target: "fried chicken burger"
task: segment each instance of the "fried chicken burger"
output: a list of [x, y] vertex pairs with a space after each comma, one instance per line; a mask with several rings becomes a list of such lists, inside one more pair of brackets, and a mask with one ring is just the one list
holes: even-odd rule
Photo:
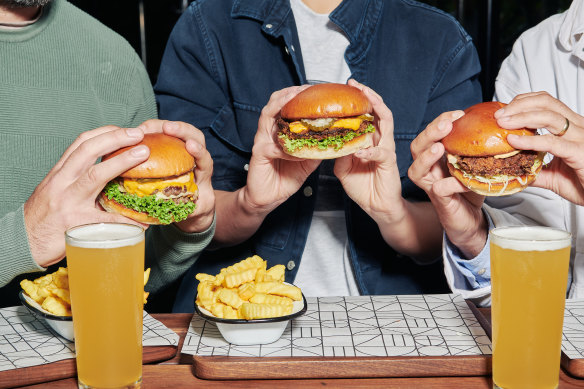
[[516, 130], [509, 130], [499, 127], [493, 113], [507, 104], [496, 102], [484, 102], [472, 106], [465, 110], [465, 115], [453, 122], [453, 129], [442, 141], [446, 151], [447, 165], [451, 174], [467, 187], [476, 193], [487, 196], [497, 196], [513, 194], [522, 190], [534, 181], [542, 167], [544, 153], [514, 149], [506, 140], [508, 134], [514, 134], [524, 136], [533, 136], [537, 134], [535, 130], [524, 128]]

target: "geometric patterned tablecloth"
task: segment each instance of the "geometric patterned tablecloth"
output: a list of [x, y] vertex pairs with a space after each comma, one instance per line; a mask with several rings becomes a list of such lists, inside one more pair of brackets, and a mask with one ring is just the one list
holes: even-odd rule
[[225, 342], [214, 324], [194, 315], [182, 348], [181, 353], [195, 355], [264, 356], [403, 356], [482, 355], [491, 354], [491, 342], [462, 297], [455, 294], [435, 295], [363, 296], [307, 298], [308, 308], [306, 313], [290, 322], [279, 341], [267, 345], [237, 346]]
[[[33, 315], [23, 305], [0, 309], [0, 371], [45, 364], [75, 357], [75, 348], [73, 343], [53, 333], [44, 320]], [[179, 336], [144, 311], [143, 322], [143, 346], [174, 346], [178, 345]]]

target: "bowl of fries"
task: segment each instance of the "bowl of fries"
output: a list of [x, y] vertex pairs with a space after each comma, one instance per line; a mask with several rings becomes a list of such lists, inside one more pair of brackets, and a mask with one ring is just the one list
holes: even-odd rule
[[57, 334], [70, 341], [74, 341], [73, 328], [73, 323], [71, 313], [69, 292], [68, 273], [67, 268], [61, 267], [55, 272], [47, 274], [32, 281], [26, 279], [20, 282], [23, 290], [19, 293], [19, 297], [23, 305], [34, 315], [44, 320]]
[[306, 312], [307, 306], [306, 300], [299, 288], [284, 281], [285, 266], [281, 265], [276, 265], [267, 270], [267, 262], [255, 255], [223, 269], [220, 273], [214, 276], [202, 273], [195, 275], [199, 282], [195, 304], [195, 312], [208, 321], [215, 323], [220, 333], [227, 342], [237, 345], [252, 345], [273, 343], [281, 337], [290, 320], [302, 315]]
[[[22, 291], [18, 294], [22, 303], [32, 314], [41, 319], [44, 319], [49, 326], [59, 335], [67, 340], [74, 341], [73, 321], [71, 310], [71, 303], [69, 287], [68, 269], [64, 267], [60, 267], [57, 271], [50, 273], [31, 281], [27, 279], [22, 280], [20, 284]], [[150, 267], [144, 271], [144, 286], [147, 283], [150, 272]], [[144, 304], [146, 304], [148, 293], [144, 291]]]

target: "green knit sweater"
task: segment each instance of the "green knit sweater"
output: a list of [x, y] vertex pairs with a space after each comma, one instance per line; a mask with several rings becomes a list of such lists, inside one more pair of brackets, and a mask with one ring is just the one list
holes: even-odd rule
[[[137, 126], [145, 120], [156, 117], [156, 106], [150, 82], [142, 64], [130, 45], [121, 37], [64, 0], [56, 0], [45, 8], [40, 19], [30, 26], [15, 30], [0, 30], [0, 287], [22, 273], [42, 270], [31, 257], [24, 224], [23, 204], [67, 148], [81, 132], [109, 124], [125, 127]], [[213, 233], [214, 226], [201, 234], [185, 234], [173, 226], [149, 229], [147, 235], [148, 242], [147, 265], [153, 268], [148, 290], [155, 291], [176, 278], [191, 265], [194, 258], [209, 242]], [[13, 285], [9, 293], [6, 288], [0, 289], [0, 306], [16, 302]]]

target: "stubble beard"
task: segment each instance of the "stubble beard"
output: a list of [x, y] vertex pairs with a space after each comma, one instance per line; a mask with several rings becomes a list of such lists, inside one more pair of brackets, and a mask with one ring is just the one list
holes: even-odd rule
[[10, 9], [26, 8], [33, 7], [42, 7], [52, 2], [54, 0], [0, 0], [0, 7], [4, 7]]

